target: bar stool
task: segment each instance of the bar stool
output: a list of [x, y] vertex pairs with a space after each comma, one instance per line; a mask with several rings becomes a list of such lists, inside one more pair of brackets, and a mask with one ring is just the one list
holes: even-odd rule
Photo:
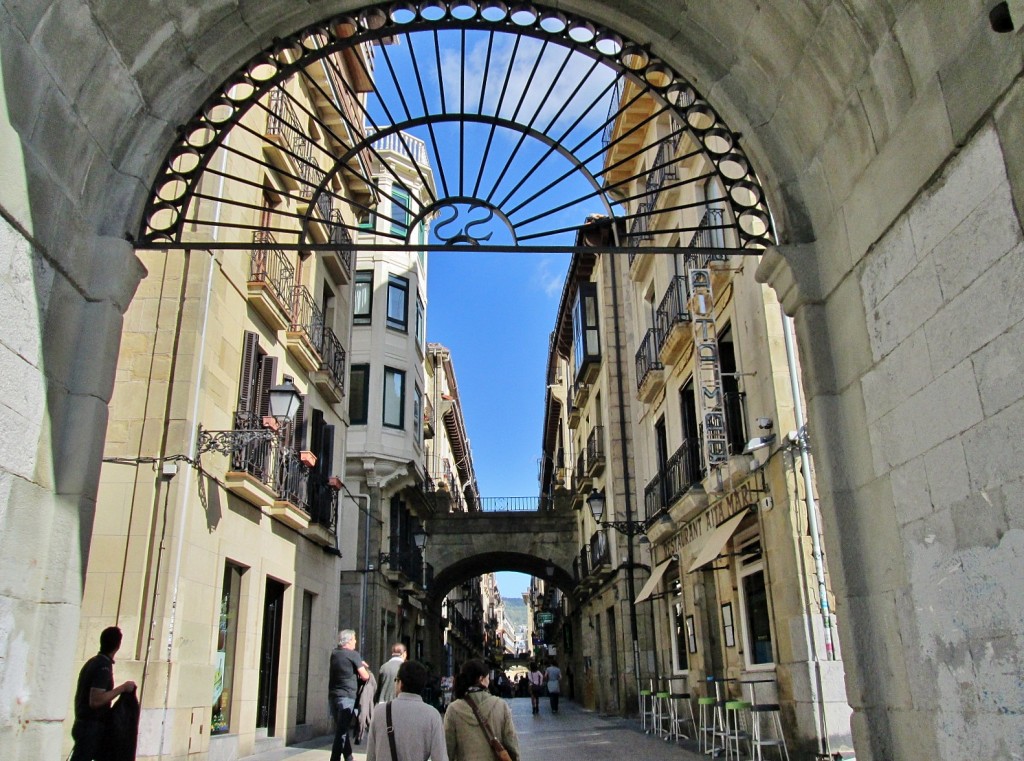
[[653, 734], [664, 737], [664, 739], [669, 740], [671, 735], [671, 719], [670, 712], [671, 708], [670, 697], [670, 693], [666, 690], [654, 692], [653, 701], [653, 716], [654, 720], [653, 729]]
[[681, 739], [691, 739], [682, 730], [688, 722], [693, 727], [693, 731], [697, 732], [697, 727], [692, 706], [690, 692], [671, 692], [669, 696], [670, 714], [670, 731], [671, 739], [677, 741]]
[[648, 727], [653, 726], [654, 720], [654, 709], [653, 680], [651, 680], [649, 688], [645, 689], [640, 689], [639, 694], [640, 711], [642, 724], [642, 728], [646, 734], [650, 731]]
[[725, 757], [727, 761], [731, 758], [740, 760], [740, 741], [746, 742], [750, 750], [751, 734], [746, 728], [747, 722], [743, 713], [751, 710], [751, 703], [740, 700], [730, 700], [725, 703]]
[[[752, 759], [763, 761], [762, 748], [767, 747], [775, 747], [779, 752], [779, 760], [789, 761], [788, 748], [785, 740], [780, 717], [780, 706], [776, 704], [758, 704], [750, 706], [751, 720], [750, 746]], [[769, 725], [772, 729], [773, 736], [767, 737], [763, 735], [762, 717], [769, 717]]]
[[715, 753], [716, 714], [716, 704], [718, 700], [714, 697], [698, 697], [698, 707], [699, 725], [697, 729], [700, 753], [711, 755]]

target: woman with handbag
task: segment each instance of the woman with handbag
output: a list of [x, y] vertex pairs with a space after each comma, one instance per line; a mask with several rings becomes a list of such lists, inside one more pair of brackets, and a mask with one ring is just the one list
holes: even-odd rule
[[502, 699], [489, 694], [489, 670], [482, 660], [472, 659], [464, 664], [455, 680], [454, 693], [455, 700], [450, 704], [445, 714], [444, 722], [447, 750], [450, 761], [519, 761], [519, 745], [508, 704]]

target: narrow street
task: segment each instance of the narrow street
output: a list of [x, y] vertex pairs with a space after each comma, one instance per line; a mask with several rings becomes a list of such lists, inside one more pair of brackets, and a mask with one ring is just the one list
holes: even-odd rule
[[[516, 698], [510, 702], [519, 739], [522, 761], [537, 761], [556, 758], [560, 761], [595, 761], [601, 759], [642, 758], [646, 761], [697, 761], [703, 757], [695, 751], [695, 743], [671, 744], [644, 734], [638, 721], [613, 717], [605, 717], [579, 708], [575, 703], [563, 701], [558, 715], [552, 715], [546, 701], [542, 701], [540, 714], [534, 717], [530, 712], [530, 701], [526, 698]], [[299, 746], [270, 751], [246, 758], [241, 761], [329, 761], [331, 737], [322, 737]], [[355, 761], [365, 760], [365, 746], [356, 746]]]

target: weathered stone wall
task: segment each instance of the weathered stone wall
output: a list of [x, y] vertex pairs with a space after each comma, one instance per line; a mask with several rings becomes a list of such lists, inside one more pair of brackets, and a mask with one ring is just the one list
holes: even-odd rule
[[[763, 271], [797, 319], [814, 429], [841, 616], [859, 758], [960, 758], [961, 746], [1000, 754], [996, 741], [1020, 748], [1020, 696], [1001, 673], [1018, 673], [1023, 625], [1012, 606], [1021, 522], [1015, 423], [1020, 416], [1020, 351], [1012, 351], [1018, 309], [1013, 252], [996, 252], [995, 227], [1011, 237], [1024, 205], [1024, 147], [1021, 88], [1023, 7], [1013, 0], [1018, 32], [995, 36], [986, 22], [989, 2], [817, 1], [705, 3], [573, 0], [561, 3], [645, 43], [695, 80], [743, 137], [769, 190], [783, 242], [785, 262], [769, 257]], [[26, 392], [8, 405], [0, 467], [0, 525], [4, 573], [0, 614], [0, 743], [9, 759], [55, 758], [68, 691], [80, 579], [122, 313], [140, 273], [121, 235], [138, 221], [150, 180], [174, 132], [220, 81], [273, 37], [360, 2], [269, 0], [164, 5], [118, 0], [22, 2], [0, 2], [0, 151], [5, 297], [0, 370], [6, 388]], [[914, 238], [915, 217], [937, 231], [955, 218], [942, 187], [984, 174], [997, 169], [986, 186], [994, 203], [963, 210], [964, 233], [991, 212], [974, 237], [947, 231], [933, 240]], [[887, 291], [885, 257], [903, 274]], [[965, 600], [943, 592], [941, 568]], [[888, 327], [906, 320], [917, 327], [903, 334]], [[958, 265], [974, 260], [980, 280]], [[936, 602], [951, 612], [931, 619]]]

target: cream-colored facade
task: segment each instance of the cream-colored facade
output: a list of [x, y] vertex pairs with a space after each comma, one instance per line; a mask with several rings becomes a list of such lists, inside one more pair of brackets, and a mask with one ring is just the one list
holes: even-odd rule
[[[349, 207], [325, 202], [310, 208], [311, 193], [300, 181], [325, 177], [336, 136], [298, 142], [298, 112], [322, 107], [309, 90], [293, 80], [267, 94], [263, 109], [252, 109], [213, 161], [230, 178], [224, 192], [248, 201], [248, 208], [199, 201], [199, 216], [253, 228], [254, 252], [181, 250], [139, 253], [147, 272], [127, 312], [115, 380], [87, 570], [77, 651], [79, 664], [95, 652], [100, 630], [115, 623], [126, 635], [117, 659], [116, 678], [137, 681], [142, 704], [138, 759], [235, 758], [268, 746], [303, 740], [330, 730], [327, 702], [328, 656], [336, 641], [339, 621], [337, 583], [345, 534], [339, 531], [338, 512], [354, 509], [342, 492], [346, 439], [347, 350], [351, 342], [351, 264], [348, 250], [288, 251], [278, 246], [309, 216], [304, 240], [317, 243], [344, 239], [343, 225], [356, 226]], [[302, 400], [294, 421], [285, 424], [269, 415], [269, 389], [291, 379]], [[369, 203], [370, 187], [337, 175], [330, 186], [335, 197]], [[310, 77], [350, 76], [349, 62], [336, 55], [331, 75], [324, 66]], [[264, 155], [261, 165], [239, 157]]]
[[[580, 558], [575, 572], [580, 585], [569, 625], [578, 635], [572, 661], [580, 677], [583, 704], [600, 710], [633, 712], [641, 688], [714, 695], [715, 679], [722, 694], [749, 699], [756, 679], [756, 702], [779, 702], [791, 750], [799, 757], [850, 746], [850, 717], [827, 570], [822, 561], [813, 472], [805, 482], [807, 436], [794, 407], [795, 345], [774, 292], [754, 279], [755, 259], [690, 253], [687, 248], [727, 248], [739, 245], [720, 186], [688, 140], [658, 140], [677, 129], [664, 113], [632, 136], [646, 151], [630, 143], [615, 144], [605, 161], [613, 176], [644, 178], [621, 192], [654, 213], [633, 229], [617, 231], [636, 251], [628, 257], [578, 254], [573, 261], [560, 308], [551, 359], [545, 453], [565, 470], [551, 469], [541, 487], [553, 495], [565, 487], [579, 514]], [[612, 237], [610, 222], [594, 218], [581, 235], [597, 247]], [[653, 115], [654, 109], [638, 100], [616, 126], [625, 131]], [[604, 496], [603, 527], [588, 508], [589, 496]], [[680, 249], [676, 254], [644, 253], [646, 245]], [[672, 182], [683, 175], [713, 177], [702, 183]], [[675, 156], [690, 156], [667, 173], [663, 168]], [[689, 227], [692, 235], [658, 232]]]
[[[415, 540], [431, 510], [424, 495], [426, 453], [425, 448], [427, 259], [425, 251], [412, 249], [397, 251], [360, 251], [354, 267], [353, 326], [351, 361], [352, 392], [348, 406], [350, 427], [345, 467], [347, 487], [359, 495], [365, 512], [349, 515], [351, 531], [344, 547], [341, 595], [342, 619], [363, 632], [362, 656], [374, 666], [387, 659], [392, 642], [405, 642], [411, 658], [424, 659], [426, 621], [424, 600], [431, 573]], [[362, 217], [357, 242], [425, 244], [429, 237], [430, 218], [422, 213], [434, 192], [432, 174], [423, 141], [406, 133], [392, 133], [377, 141], [371, 171], [379, 201], [373, 213]]]

